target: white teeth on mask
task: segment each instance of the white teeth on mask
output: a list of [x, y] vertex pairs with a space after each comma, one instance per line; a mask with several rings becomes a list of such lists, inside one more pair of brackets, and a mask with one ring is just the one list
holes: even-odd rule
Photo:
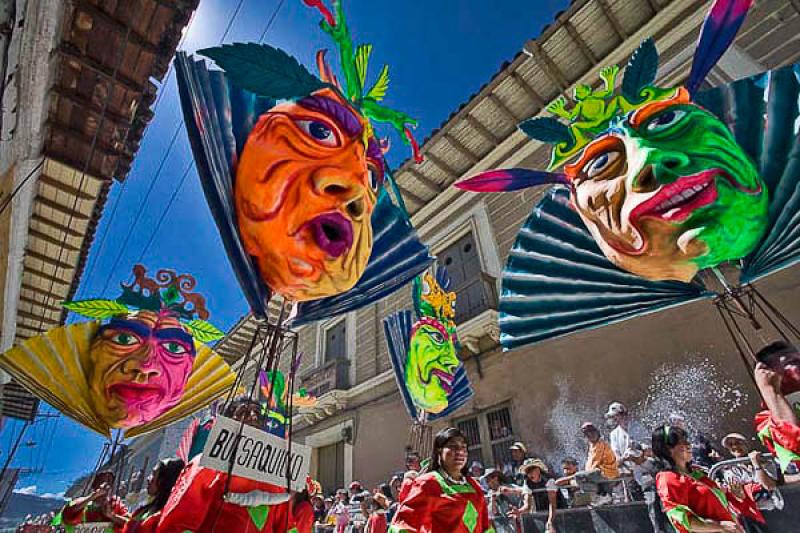
[[665, 218], [669, 218], [676, 214], [680, 211], [680, 208], [674, 208], [664, 213]]
[[291, 257], [290, 259], [291, 263], [299, 269], [305, 270], [308, 271], [313, 270], [313, 268], [311, 264], [300, 259], [295, 257]]
[[685, 232], [679, 237], [677, 241], [677, 245], [684, 254], [688, 254], [688, 249], [689, 243], [697, 237], [705, 228], [701, 226], [697, 228], [692, 229]]
[[656, 208], [657, 211], [662, 212], [680, 204], [684, 203], [691, 198], [708, 187], [711, 182], [705, 182], [707, 183], [697, 185], [686, 189], [681, 192], [675, 194], [661, 203]]

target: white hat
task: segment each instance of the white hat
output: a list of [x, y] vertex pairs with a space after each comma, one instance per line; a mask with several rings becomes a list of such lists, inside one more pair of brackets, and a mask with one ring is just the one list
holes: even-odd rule
[[622, 403], [618, 402], [614, 402], [609, 405], [608, 410], [605, 416], [610, 417], [627, 413], [627, 409]]
[[728, 448], [728, 443], [732, 440], [739, 440], [747, 443], [747, 438], [743, 435], [739, 433], [730, 433], [723, 438], [721, 442], [723, 447]]

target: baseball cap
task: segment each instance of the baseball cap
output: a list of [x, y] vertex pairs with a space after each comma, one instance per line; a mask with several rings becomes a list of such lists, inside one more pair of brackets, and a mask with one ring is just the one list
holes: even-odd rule
[[511, 450], [519, 450], [523, 452], [523, 453], [527, 453], [527, 449], [524, 443], [517, 441], [512, 444], [509, 448]]
[[355, 489], [359, 489], [362, 487], [359, 481], [354, 481], [350, 483], [349, 488], [350, 490]]
[[623, 403], [618, 402], [614, 402], [609, 405], [607, 412], [605, 416], [610, 417], [618, 415], [627, 413], [627, 410]]
[[591, 430], [598, 431], [595, 425], [591, 422], [584, 422], [581, 426], [581, 431], [584, 432]]
[[494, 468], [488, 468], [485, 472], [481, 479], [486, 480], [493, 476], [497, 476], [500, 477], [502, 473], [498, 470]]

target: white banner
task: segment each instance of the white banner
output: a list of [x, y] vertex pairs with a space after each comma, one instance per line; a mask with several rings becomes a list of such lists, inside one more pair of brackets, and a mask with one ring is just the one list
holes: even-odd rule
[[74, 526], [74, 533], [104, 533], [107, 531], [113, 531], [113, 527], [112, 523], [109, 522], [105, 523], [87, 523], [79, 524]]
[[218, 416], [210, 433], [199, 465], [227, 474], [235, 447], [237, 448], [232, 471], [233, 475], [285, 487], [287, 480], [287, 470], [290, 476], [292, 490], [303, 490], [305, 483], [310, 467], [311, 447], [292, 442], [291, 454], [288, 454], [288, 441], [244, 424], [238, 449], [236, 445], [241, 423], [229, 418]]

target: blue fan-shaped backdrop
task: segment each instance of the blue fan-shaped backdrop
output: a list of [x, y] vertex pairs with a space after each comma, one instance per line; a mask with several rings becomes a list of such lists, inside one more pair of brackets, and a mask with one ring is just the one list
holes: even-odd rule
[[[233, 190], [237, 160], [251, 130], [260, 115], [276, 103], [230, 84], [223, 71], [208, 70], [205, 61], [198, 61], [180, 52], [176, 58], [176, 71], [180, 98], [186, 126], [204, 193], [220, 233], [229, 259], [252, 311], [256, 316], [267, 316], [266, 304], [271, 293], [258, 274], [256, 266], [244, 249], [238, 233], [233, 197]], [[384, 188], [372, 216], [373, 234], [373, 249], [366, 270], [354, 288], [347, 292], [335, 296], [301, 304], [293, 323], [297, 325], [351, 311], [391, 294], [429, 266], [432, 260], [427, 247], [420, 241], [403, 208], [395, 204]]]
[[[602, 253], [576, 213], [569, 205], [569, 192], [565, 187], [556, 186], [546, 194], [523, 225], [509, 256], [503, 276], [499, 320], [503, 348], [509, 349], [609, 324], [714, 296], [697, 279], [692, 283], [649, 281], [617, 268]], [[695, 101], [721, 118], [735, 135], [737, 140], [756, 163], [768, 187], [770, 200], [768, 229], [762, 241], [742, 263], [741, 283], [750, 282], [800, 261], [800, 173], [798, 136], [800, 81], [800, 70], [796, 64], [699, 93]]]

